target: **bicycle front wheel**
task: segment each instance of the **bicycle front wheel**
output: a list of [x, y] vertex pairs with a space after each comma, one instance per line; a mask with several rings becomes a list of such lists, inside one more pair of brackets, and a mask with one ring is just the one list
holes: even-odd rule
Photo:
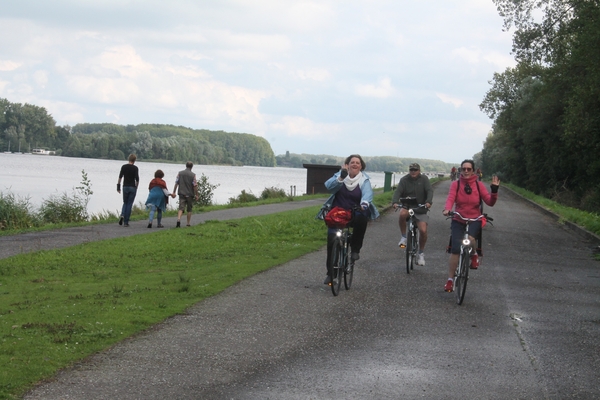
[[466, 291], [467, 281], [468, 281], [469, 261], [469, 253], [465, 250], [462, 251], [460, 256], [459, 263], [455, 276], [455, 288], [457, 299], [457, 304], [462, 305]]
[[337, 239], [334, 244], [332, 251], [332, 280], [331, 287], [333, 295], [337, 296], [339, 293], [343, 273], [344, 263], [343, 261], [344, 255], [343, 249], [341, 241]]
[[354, 266], [354, 262], [352, 261], [349, 262], [347, 254], [346, 253], [345, 261], [344, 276], [344, 280], [345, 290], [349, 290], [352, 284], [353, 278]]
[[413, 246], [414, 248], [414, 240], [415, 240], [413, 236], [412, 229], [408, 229], [407, 232], [407, 242], [405, 251], [406, 253], [406, 271], [408, 275], [413, 267], [414, 259]]

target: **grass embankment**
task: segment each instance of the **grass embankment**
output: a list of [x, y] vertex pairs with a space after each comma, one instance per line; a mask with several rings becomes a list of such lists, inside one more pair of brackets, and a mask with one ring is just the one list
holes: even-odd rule
[[562, 220], [568, 221], [576, 224], [597, 235], [600, 235], [600, 215], [565, 206], [544, 197], [535, 194], [531, 192], [511, 184], [503, 183], [502, 185], [506, 186], [522, 196], [538, 204], [560, 216]]
[[32, 253], [0, 260], [0, 330], [2, 337], [0, 356], [0, 399], [20, 395], [35, 382], [52, 376], [57, 370], [139, 332], [169, 317], [249, 276], [318, 249], [325, 244], [323, 222], [313, 219], [320, 207], [312, 207], [284, 213], [221, 222], [211, 221], [186, 229], [175, 229], [131, 237], [88, 243], [65, 249]]

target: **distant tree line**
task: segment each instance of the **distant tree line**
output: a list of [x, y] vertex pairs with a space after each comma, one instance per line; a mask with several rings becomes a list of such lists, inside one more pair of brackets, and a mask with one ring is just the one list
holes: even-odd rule
[[[600, 212], [600, 1], [594, 0], [493, 0], [505, 22], [505, 29], [514, 28], [513, 52], [517, 65], [493, 76], [491, 87], [479, 107], [494, 120], [492, 132], [488, 136], [481, 154], [484, 174], [494, 173], [517, 185], [565, 204], [589, 211]], [[539, 21], [533, 20], [535, 15], [542, 17]]]
[[0, 99], [0, 141], [3, 151], [29, 152], [33, 148], [42, 148], [54, 150], [61, 156], [123, 160], [131, 153], [135, 153], [140, 160], [165, 160], [177, 162], [192, 161], [199, 164], [242, 165], [274, 167], [275, 157], [270, 145], [264, 138], [249, 134], [219, 131], [199, 130], [179, 126], [154, 124], [120, 125], [107, 123], [99, 124], [78, 124], [72, 127], [66, 126], [57, 126], [51, 115], [42, 107], [26, 104], [12, 103], [5, 99]]
[[[453, 165], [442, 161], [425, 159], [411, 158], [404, 158], [388, 156], [383, 156], [367, 157], [363, 157], [367, 166], [367, 171], [392, 172], [408, 172], [409, 165], [415, 162], [419, 163], [423, 172], [450, 172]], [[302, 168], [304, 164], [342, 165], [346, 157], [328, 155], [295, 154], [288, 151], [285, 155], [279, 155], [275, 157], [277, 166], [297, 168]]]

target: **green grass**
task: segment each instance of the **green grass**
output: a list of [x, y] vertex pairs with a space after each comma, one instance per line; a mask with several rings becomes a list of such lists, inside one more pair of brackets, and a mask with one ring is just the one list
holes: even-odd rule
[[289, 212], [222, 222], [212, 221], [183, 230], [160, 231], [152, 234], [88, 243], [65, 249], [32, 253], [0, 260], [0, 398], [9, 398], [21, 395], [36, 382], [52, 376], [56, 371], [141, 331], [171, 316], [184, 312], [190, 306], [249, 276], [321, 248], [325, 243], [324, 222], [313, 219], [320, 207], [316, 206]]
[[511, 184], [507, 183], [503, 183], [501, 184], [511, 189], [522, 196], [538, 204], [560, 216], [564, 220], [574, 223], [597, 235], [600, 235], [600, 215], [565, 206], [553, 201]]
[[[24, 223], [15, 228], [7, 229], [2, 229], [2, 221], [0, 221], [0, 236], [8, 236], [22, 233], [52, 230], [53, 229], [111, 223], [118, 221], [118, 215], [113, 212], [105, 211], [100, 213], [92, 215], [90, 221], [75, 222], [67, 223], [48, 223], [40, 226], [29, 223]], [[308, 195], [292, 197], [278, 198], [259, 200], [255, 202], [205, 206], [194, 208], [194, 212], [204, 212], [227, 209], [242, 207], [250, 207], [258, 205], [271, 204], [292, 201], [301, 201], [328, 197], [322, 193], [321, 195]], [[147, 219], [149, 213], [141, 202], [137, 202], [132, 209], [131, 220], [136, 221]], [[171, 217], [177, 215], [177, 209], [172, 207], [163, 213], [163, 217]]]

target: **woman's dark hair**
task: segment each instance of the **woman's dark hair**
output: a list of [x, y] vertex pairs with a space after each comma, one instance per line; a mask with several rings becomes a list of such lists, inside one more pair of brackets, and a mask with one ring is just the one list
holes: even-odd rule
[[344, 164], [349, 164], [352, 158], [357, 158], [360, 160], [361, 164], [361, 171], [365, 170], [366, 168], [366, 164], [365, 162], [360, 155], [356, 154], [355, 154], [348, 156], [345, 160]]
[[473, 160], [471, 159], [466, 159], [460, 163], [462, 169], [463, 164], [466, 163], [470, 163], [472, 167], [473, 171], [475, 171], [475, 165]]
[[155, 172], [154, 177], [157, 178], [161, 178], [161, 180], [164, 176], [164, 172], [161, 170], [159, 169]]

